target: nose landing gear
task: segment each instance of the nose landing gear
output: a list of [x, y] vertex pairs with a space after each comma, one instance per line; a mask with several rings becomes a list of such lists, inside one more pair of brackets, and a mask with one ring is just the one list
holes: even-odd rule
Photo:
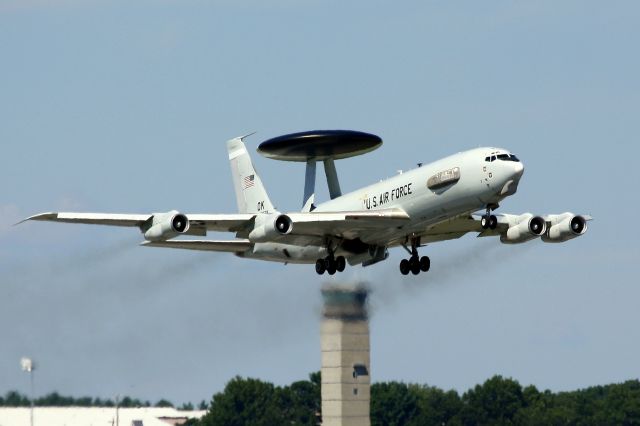
[[417, 275], [421, 272], [427, 272], [430, 268], [430, 258], [426, 256], [419, 257], [418, 253], [417, 248], [420, 244], [418, 238], [413, 238], [411, 241], [411, 251], [405, 245], [404, 247], [412, 256], [408, 259], [403, 259], [400, 263], [400, 272], [404, 275], [408, 275], [410, 271], [413, 275]]
[[495, 205], [488, 205], [486, 209], [486, 214], [482, 216], [481, 221], [481, 225], [482, 229], [492, 229], [492, 230], [497, 228], [498, 221], [496, 216], [491, 214], [492, 210], [498, 207]]

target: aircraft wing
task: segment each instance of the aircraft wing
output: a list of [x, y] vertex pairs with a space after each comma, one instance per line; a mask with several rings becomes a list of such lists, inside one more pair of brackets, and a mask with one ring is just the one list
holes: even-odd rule
[[[468, 233], [477, 233], [477, 237], [505, 236], [510, 226], [518, 223], [513, 220], [523, 216], [534, 217], [530, 214], [519, 215], [503, 214], [498, 216], [498, 223], [496, 229], [483, 229], [481, 225], [481, 217], [469, 215], [459, 216], [438, 224], [420, 233], [422, 243], [429, 243], [459, 238]], [[556, 218], [564, 218], [571, 217], [573, 213], [565, 213], [561, 215], [548, 215], [543, 218], [546, 223], [547, 229], [557, 222]], [[589, 215], [579, 215], [586, 221], [590, 221], [594, 219]]]
[[347, 238], [357, 238], [364, 232], [383, 229], [387, 227], [403, 226], [410, 219], [409, 215], [402, 209], [390, 209], [386, 210], [368, 211], [316, 212], [305, 212], [286, 214], [291, 219], [293, 228], [290, 235], [295, 236], [312, 236], [321, 237], [329, 235], [339, 236]]
[[470, 215], [466, 215], [464, 216], [459, 216], [438, 224], [421, 233], [421, 241], [423, 244], [454, 239], [457, 239], [470, 232], [484, 233], [485, 232], [495, 232], [497, 236], [500, 231], [500, 226], [495, 230], [485, 230], [481, 228], [480, 218], [477, 219]]
[[140, 226], [152, 216], [151, 214], [122, 214], [100, 213], [87, 213], [65, 212], [49, 212], [33, 215], [17, 223], [19, 224], [30, 220], [59, 222], [70, 223], [97, 224], [103, 225], [122, 226], [129, 227]]
[[[18, 223], [22, 223], [29, 220], [89, 224], [130, 227], [143, 227], [147, 221], [153, 218], [154, 214], [131, 214], [109, 213], [89, 213], [67, 212], [48, 212], [38, 214], [27, 218]], [[193, 214], [186, 215], [189, 221], [189, 228], [186, 235], [198, 235], [205, 236], [207, 231], [236, 232], [249, 225], [255, 216], [255, 214]]]
[[141, 243], [142, 246], [151, 247], [173, 248], [193, 250], [204, 251], [229, 252], [234, 253], [240, 253], [252, 248], [253, 244], [248, 239], [238, 239], [236, 240], [176, 240], [158, 241], [154, 242], [148, 241]]

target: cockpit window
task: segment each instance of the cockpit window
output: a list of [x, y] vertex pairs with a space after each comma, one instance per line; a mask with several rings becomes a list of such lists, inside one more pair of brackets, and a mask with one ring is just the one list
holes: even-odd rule
[[490, 157], [486, 157], [485, 160], [485, 162], [489, 162], [490, 161]]
[[496, 160], [496, 156], [495, 155], [491, 156], [490, 162], [491, 161], [492, 162]]
[[500, 154], [496, 156], [498, 160], [506, 161], [510, 161], [519, 162], [520, 160], [513, 154]]

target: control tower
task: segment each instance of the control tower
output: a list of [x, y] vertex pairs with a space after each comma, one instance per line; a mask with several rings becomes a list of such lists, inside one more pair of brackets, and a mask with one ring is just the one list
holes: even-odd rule
[[370, 425], [370, 349], [369, 328], [366, 305], [368, 291], [361, 285], [342, 286], [333, 285], [322, 288], [324, 304], [321, 332], [321, 371], [322, 381], [321, 392], [322, 424], [326, 426], [343, 425]]

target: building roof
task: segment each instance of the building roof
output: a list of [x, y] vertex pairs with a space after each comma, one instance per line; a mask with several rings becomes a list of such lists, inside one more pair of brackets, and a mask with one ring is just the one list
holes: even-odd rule
[[[133, 426], [135, 421], [142, 421], [134, 425], [149, 426], [164, 426], [180, 424], [190, 418], [200, 418], [207, 412], [203, 410], [191, 411], [183, 411], [172, 408], [150, 407], [128, 408], [118, 408], [117, 413], [118, 422], [116, 422], [116, 407], [34, 407], [34, 425], [63, 426]], [[30, 426], [30, 407], [0, 407], [0, 426]]]

